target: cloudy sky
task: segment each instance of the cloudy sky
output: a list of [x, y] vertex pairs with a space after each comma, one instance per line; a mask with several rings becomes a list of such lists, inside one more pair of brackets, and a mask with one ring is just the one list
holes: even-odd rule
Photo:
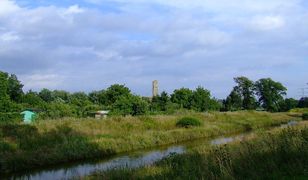
[[147, 96], [151, 94], [151, 80], [158, 79], [160, 86], [160, 90], [171, 92], [176, 88], [185, 87], [194, 88], [200, 85], [208, 89], [218, 98], [224, 98], [234, 86], [233, 77], [240, 76], [246, 76], [254, 80], [265, 77], [269, 77], [282, 83], [288, 87], [288, 96], [298, 98], [299, 88], [308, 83], [308, 0], [150, 0], [14, 0], [0, 0], [0, 70], [16, 74], [25, 86], [24, 90], [46, 88], [73, 91], [87, 91], [103, 89], [114, 83], [126, 84], [135, 93]]

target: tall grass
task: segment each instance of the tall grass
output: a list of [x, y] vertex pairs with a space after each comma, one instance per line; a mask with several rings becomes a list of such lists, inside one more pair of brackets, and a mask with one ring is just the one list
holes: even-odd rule
[[95, 179], [99, 178], [104, 179], [308, 179], [308, 127], [299, 129], [293, 128], [284, 129], [274, 133], [260, 134], [258, 138], [252, 140], [234, 144], [215, 147], [210, 149], [206, 147], [197, 150], [183, 155], [173, 155], [161, 161], [154, 165], [138, 169], [127, 169], [113, 170], [106, 172], [99, 172], [85, 179]]
[[[285, 113], [280, 113], [274, 114], [263, 112], [244, 112], [222, 113], [188, 113], [173, 115], [143, 116], [137, 117], [111, 117], [105, 120], [85, 119], [74, 119], [70, 118], [66, 119], [38, 121], [33, 125], [13, 124], [9, 125], [5, 124], [0, 124], [0, 174], [6, 172], [11, 172], [28, 169], [45, 165], [54, 164], [92, 158], [101, 158], [112, 154], [157, 146], [170, 144], [200, 138], [210, 137], [233, 133], [241, 132], [246, 130], [255, 129], [272, 126], [287, 122], [292, 118]], [[182, 118], [187, 116], [199, 119], [202, 126], [189, 128], [181, 128], [176, 126], [177, 121]]]

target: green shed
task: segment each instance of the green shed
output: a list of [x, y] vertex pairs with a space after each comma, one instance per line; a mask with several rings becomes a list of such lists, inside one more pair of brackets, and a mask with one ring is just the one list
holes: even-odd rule
[[27, 110], [24, 111], [20, 113], [23, 115], [23, 122], [28, 124], [33, 122], [35, 118], [36, 114], [37, 113]]

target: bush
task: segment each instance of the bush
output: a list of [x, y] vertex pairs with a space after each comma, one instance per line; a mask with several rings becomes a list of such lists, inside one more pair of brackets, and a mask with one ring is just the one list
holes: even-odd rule
[[308, 120], [308, 113], [303, 113], [302, 118], [304, 120]]
[[195, 118], [189, 117], [185, 117], [181, 119], [176, 123], [176, 126], [181, 127], [183, 127], [187, 128], [193, 126], [201, 126], [201, 121]]
[[0, 123], [3, 122], [10, 122], [21, 121], [22, 119], [22, 115], [21, 117], [20, 113], [1, 113], [0, 111]]

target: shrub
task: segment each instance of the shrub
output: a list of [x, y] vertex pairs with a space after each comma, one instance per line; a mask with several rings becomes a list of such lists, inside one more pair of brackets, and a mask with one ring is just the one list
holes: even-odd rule
[[184, 127], [187, 128], [193, 126], [201, 126], [201, 121], [195, 118], [191, 117], [185, 117], [181, 119], [176, 123], [176, 126], [180, 127]]
[[304, 120], [308, 120], [308, 113], [303, 113], [302, 118]]

